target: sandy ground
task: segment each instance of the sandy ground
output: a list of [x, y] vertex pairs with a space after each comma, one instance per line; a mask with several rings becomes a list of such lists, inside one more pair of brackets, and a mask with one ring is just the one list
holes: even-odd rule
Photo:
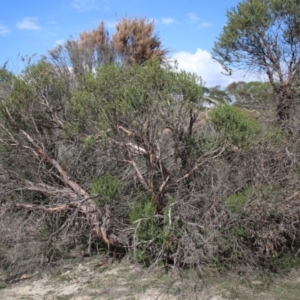
[[[0, 299], [6, 300], [31, 299], [29, 300], [68, 299], [80, 299], [84, 300], [93, 299], [138, 299], [142, 300], [159, 299], [189, 299], [192, 295], [185, 295], [185, 293], [192, 293], [187, 285], [184, 292], [182, 287], [183, 281], [178, 274], [168, 275], [162, 268], [149, 271], [129, 262], [113, 263], [106, 259], [92, 258], [81, 262], [77, 261], [68, 261], [58, 266], [51, 267], [34, 274], [23, 274], [18, 280], [7, 285], [7, 287], [0, 289]], [[197, 295], [195, 299], [202, 294], [200, 299], [221, 300], [222, 298], [217, 295], [211, 295], [207, 288], [202, 291], [197, 291]], [[191, 289], [196, 289], [191, 284]]]
[[108, 259], [95, 257], [78, 260], [63, 262], [56, 266], [48, 267], [33, 274], [24, 274], [14, 282], [6, 284], [0, 280], [0, 300], [47, 300], [58, 299], [62, 300], [73, 299], [118, 299], [122, 300], [129, 299], [147, 300], [158, 299], [162, 300], [167, 299], [199, 299], [212, 300], [235, 299], [264, 299], [268, 300], [277, 299], [300, 299], [300, 272], [296, 271], [287, 276], [270, 279], [270, 277], [260, 278], [252, 275], [244, 279], [237, 273], [220, 277], [219, 275], [199, 277], [193, 272], [184, 274], [172, 269], [168, 275], [162, 268], [144, 269], [127, 261], [113, 263]]

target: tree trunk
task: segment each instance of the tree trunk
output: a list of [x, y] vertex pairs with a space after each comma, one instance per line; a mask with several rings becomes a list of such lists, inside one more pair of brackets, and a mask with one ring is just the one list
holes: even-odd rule
[[278, 97], [279, 99], [277, 107], [277, 120], [279, 124], [283, 129], [287, 130], [290, 135], [293, 135], [293, 130], [291, 122], [292, 120], [292, 111], [294, 104], [294, 98], [292, 92], [288, 91], [287, 91], [286, 87], [282, 87], [284, 88], [281, 88]]

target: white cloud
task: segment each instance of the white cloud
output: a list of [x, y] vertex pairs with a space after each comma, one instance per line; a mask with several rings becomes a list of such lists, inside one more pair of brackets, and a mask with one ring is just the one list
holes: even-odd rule
[[162, 23], [166, 25], [170, 25], [176, 23], [177, 23], [173, 18], [167, 17], [169, 18], [162, 18]]
[[204, 21], [203, 20], [200, 24], [200, 18], [194, 13], [190, 13], [189, 12], [188, 17], [190, 21], [190, 23], [195, 24], [197, 25], [198, 29], [205, 27], [213, 26], [212, 25], [212, 24], [208, 22]]
[[189, 13], [188, 16], [190, 21], [194, 23], [199, 21], [201, 19], [194, 13]]
[[257, 77], [245, 74], [245, 72], [236, 72], [231, 76], [225, 75], [220, 72], [224, 72], [224, 71], [220, 64], [213, 60], [211, 55], [208, 51], [198, 48], [195, 53], [191, 53], [182, 51], [174, 54], [172, 58], [173, 59], [177, 60], [179, 69], [194, 73], [202, 77], [207, 87], [211, 87], [219, 85], [225, 88], [228, 85], [232, 82], [237, 81], [243, 81], [260, 80]]
[[200, 22], [200, 27], [207, 27], [212, 26], [212, 24], [207, 22], [202, 22], [201, 24]]
[[21, 30], [41, 30], [41, 28], [37, 23], [38, 18], [29, 17], [25, 17], [27, 18], [22, 18], [24, 19], [18, 22], [17, 23], [17, 28]]
[[7, 25], [0, 24], [0, 35], [3, 36], [8, 35], [6, 34], [10, 33], [10, 31], [9, 27], [5, 26]]
[[73, 7], [79, 11], [84, 11], [96, 8], [95, 4], [95, 0], [73, 0], [71, 4]]

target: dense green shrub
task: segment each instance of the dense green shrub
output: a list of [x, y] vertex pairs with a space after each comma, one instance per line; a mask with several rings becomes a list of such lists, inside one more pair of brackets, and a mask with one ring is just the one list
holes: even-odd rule
[[257, 134], [259, 129], [258, 122], [249, 118], [246, 114], [241, 111], [237, 110], [234, 106], [226, 105], [219, 105], [211, 110], [210, 115], [210, 120], [213, 125], [217, 131], [223, 134], [225, 139], [230, 143], [238, 147], [247, 148], [253, 140]]
[[161, 225], [161, 220], [155, 216], [156, 209], [148, 195], [144, 193], [140, 193], [139, 197], [136, 200], [132, 209], [130, 213], [130, 220], [135, 229], [134, 237], [136, 245], [136, 259], [140, 262], [146, 265], [150, 264], [156, 255], [157, 250], [162, 248], [163, 242], [163, 229]]
[[155, 216], [155, 207], [151, 200], [143, 200], [140, 202], [136, 202], [130, 214], [130, 218], [131, 222], [136, 228], [137, 239], [141, 242], [146, 242], [155, 239], [155, 240], [160, 238], [161, 231], [158, 226], [159, 222]]
[[135, 229], [134, 239], [136, 244], [135, 257], [138, 261], [146, 265], [150, 264], [159, 256], [163, 253], [171, 254], [175, 252], [178, 246], [178, 242], [184, 229], [177, 218], [173, 217], [171, 211], [172, 201], [169, 201], [164, 210], [163, 215], [157, 215], [155, 207], [148, 195], [141, 192], [130, 213], [130, 220]]

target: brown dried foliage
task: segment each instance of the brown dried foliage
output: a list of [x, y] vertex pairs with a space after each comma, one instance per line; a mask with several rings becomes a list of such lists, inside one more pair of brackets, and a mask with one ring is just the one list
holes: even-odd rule
[[143, 64], [145, 61], [150, 60], [157, 58], [161, 61], [164, 60], [166, 55], [168, 51], [161, 48], [161, 42], [158, 35], [154, 34], [154, 21], [149, 22], [146, 18], [138, 19], [137, 18], [131, 19], [124, 17], [116, 26], [117, 32], [113, 35], [112, 39], [114, 46], [118, 52], [123, 58], [126, 63], [133, 64], [131, 63], [139, 64]]

